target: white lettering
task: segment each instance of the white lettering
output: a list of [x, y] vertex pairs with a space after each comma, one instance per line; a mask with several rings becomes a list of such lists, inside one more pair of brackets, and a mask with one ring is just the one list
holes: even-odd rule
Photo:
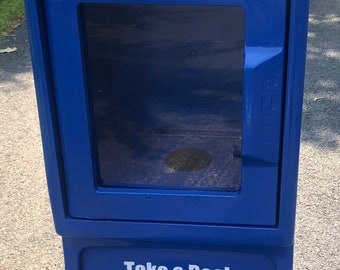
[[146, 266], [146, 270], [156, 270], [157, 266], [156, 265], [152, 265], [152, 263], [151, 262], [147, 262]]
[[127, 270], [133, 270], [132, 266], [136, 265], [135, 264], [134, 262], [129, 261], [125, 261], [124, 264], [127, 268]]
[[[152, 262], [146, 262], [146, 264], [141, 264], [135, 265], [137, 264], [133, 261], [124, 261], [124, 265], [126, 266], [126, 270], [168, 270], [168, 267], [163, 265], [158, 266], [153, 264]], [[200, 268], [200, 266], [193, 264], [189, 264], [187, 269], [180, 266], [176, 266], [172, 268], [169, 269], [172, 270], [185, 270], [183, 269], [192, 270], [210, 270], [210, 268]], [[231, 270], [230, 267], [224, 267], [223, 270]], [[212, 268], [215, 270], [220, 270], [223, 268]]]

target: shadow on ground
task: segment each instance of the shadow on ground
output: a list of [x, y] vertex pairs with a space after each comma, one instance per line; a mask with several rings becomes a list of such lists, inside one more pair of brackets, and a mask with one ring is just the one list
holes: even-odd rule
[[[2, 83], [9, 82], [13, 83], [21, 81], [16, 79], [19, 74], [25, 73], [32, 72], [31, 63], [30, 53], [28, 41], [28, 37], [26, 23], [24, 23], [11, 32], [5, 37], [0, 38], [0, 49], [13, 48], [18, 49], [14, 52], [10, 53], [4, 53], [0, 54], [0, 79]], [[9, 91], [8, 89], [4, 90], [0, 87], [0, 91]]]
[[[314, 11], [310, 13], [307, 56], [304, 106], [303, 110], [302, 141], [311, 143], [318, 147], [326, 148], [331, 151], [335, 151], [339, 147], [339, 143], [336, 138], [340, 133], [340, 100], [339, 96], [340, 84], [340, 44], [339, 40], [340, 26], [340, 5], [336, 4], [338, 0], [328, 0], [335, 4], [324, 5], [323, 1], [311, 1], [309, 9]], [[336, 7], [336, 9], [330, 9], [330, 7]]]

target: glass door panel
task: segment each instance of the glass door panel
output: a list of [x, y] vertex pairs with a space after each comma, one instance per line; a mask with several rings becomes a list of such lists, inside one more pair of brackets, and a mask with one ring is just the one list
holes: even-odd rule
[[280, 187], [280, 154], [285, 65], [286, 1], [276, 0], [214, 0], [138, 1], [90, 0], [44, 1], [48, 33], [52, 78], [63, 166], [67, 213], [73, 218], [115, 221], [235, 225], [271, 226], [276, 224], [279, 206], [277, 193]]
[[199, 189], [235, 191], [241, 188], [242, 105], [244, 53], [244, 11], [242, 7], [221, 6], [126, 4], [100, 4], [88, 3], [81, 5], [80, 17], [83, 27], [83, 39], [85, 43], [86, 74], [94, 134], [94, 146], [98, 164], [99, 178], [103, 186], [122, 187], [181, 189]]

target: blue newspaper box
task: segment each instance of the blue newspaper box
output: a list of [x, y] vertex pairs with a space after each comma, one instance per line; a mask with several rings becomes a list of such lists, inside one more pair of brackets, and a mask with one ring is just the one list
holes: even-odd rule
[[56, 229], [63, 239], [66, 269], [164, 270], [292, 270], [294, 224], [302, 99], [308, 10], [308, 0], [100, 0], [26, 0], [26, 6], [48, 184]]

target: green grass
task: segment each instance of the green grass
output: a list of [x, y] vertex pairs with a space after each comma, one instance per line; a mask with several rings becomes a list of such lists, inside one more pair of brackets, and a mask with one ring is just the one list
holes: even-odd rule
[[24, 19], [25, 13], [24, 4], [24, 0], [0, 0], [0, 36], [4, 35], [9, 31], [16, 26]]

